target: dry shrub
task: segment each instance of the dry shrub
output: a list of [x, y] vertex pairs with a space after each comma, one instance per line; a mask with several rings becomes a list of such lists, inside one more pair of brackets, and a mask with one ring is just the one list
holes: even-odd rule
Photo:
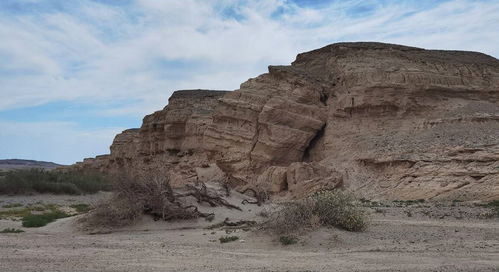
[[86, 214], [78, 219], [78, 222], [81, 228], [85, 230], [89, 230], [115, 228], [126, 226], [132, 224], [142, 213], [141, 207], [127, 198], [120, 198], [114, 195], [111, 200], [99, 204], [90, 213]]
[[167, 177], [153, 176], [139, 181], [126, 177], [121, 178], [118, 183], [118, 194], [122, 197], [126, 197], [138, 204], [142, 209], [144, 213], [152, 215], [157, 219], [169, 220], [176, 219], [185, 219], [198, 217], [198, 213], [196, 208], [187, 206], [180, 200], [173, 190]]
[[282, 208], [272, 213], [269, 220], [263, 224], [264, 229], [276, 234], [285, 235], [298, 235], [306, 231], [322, 226], [329, 226], [341, 228], [350, 231], [363, 231], [367, 227], [368, 219], [365, 213], [350, 194], [334, 190], [336, 191], [323, 191], [315, 194], [305, 199], [284, 204]]
[[141, 180], [131, 178], [126, 175], [116, 179], [114, 186], [115, 188], [113, 197], [109, 201], [99, 204], [96, 208], [86, 215], [79, 219], [80, 226], [87, 230], [105, 228], [117, 228], [130, 225], [143, 214], [150, 214], [157, 220], [167, 220], [196, 218], [201, 214], [196, 207], [185, 205], [174, 192], [167, 177], [153, 177]]
[[284, 203], [282, 207], [278, 210], [271, 213], [269, 220], [264, 223], [264, 228], [276, 234], [288, 235], [289, 234], [299, 234], [307, 230], [309, 230], [313, 227], [312, 223], [313, 213], [313, 203], [308, 199], [303, 199], [305, 200], [294, 202]]

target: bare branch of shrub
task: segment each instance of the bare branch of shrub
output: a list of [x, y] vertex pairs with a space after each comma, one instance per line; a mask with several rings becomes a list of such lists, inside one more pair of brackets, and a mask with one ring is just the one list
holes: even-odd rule
[[232, 209], [242, 210], [238, 207], [229, 203], [224, 199], [208, 189], [203, 182], [200, 187], [191, 185], [187, 185], [185, 189], [180, 192], [173, 189], [168, 178], [164, 177], [156, 176], [141, 180], [134, 179], [127, 176], [122, 176], [116, 180], [114, 195], [111, 200], [96, 207], [96, 209], [79, 220], [84, 229], [107, 228], [116, 228], [132, 224], [141, 214], [148, 214], [153, 216], [155, 220], [173, 220], [190, 219], [202, 217], [208, 219], [213, 218], [214, 213], [204, 213], [199, 211], [198, 207], [189, 202], [189, 196], [199, 203], [206, 202], [212, 207], [223, 206]]

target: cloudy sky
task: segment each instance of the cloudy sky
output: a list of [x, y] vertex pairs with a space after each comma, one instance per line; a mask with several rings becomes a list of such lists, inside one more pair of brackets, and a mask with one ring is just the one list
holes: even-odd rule
[[248, 1], [209, 0], [0, 0], [0, 158], [18, 158], [44, 160], [67, 164], [107, 152], [115, 134], [126, 128], [139, 127], [143, 116], [165, 106], [173, 90], [198, 88], [234, 90], [245, 80], [265, 72], [269, 64], [289, 64], [298, 53], [341, 41], [376, 41], [402, 44], [433, 49], [453, 49], [479, 51], [499, 58], [499, 0], [467, 0], [445, 1], [413, 0], [354, 0], [350, 1], [274, 0]]

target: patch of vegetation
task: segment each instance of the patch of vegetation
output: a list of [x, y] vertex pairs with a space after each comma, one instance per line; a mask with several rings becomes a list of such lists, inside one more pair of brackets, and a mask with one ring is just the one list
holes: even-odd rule
[[6, 228], [2, 230], [1, 229], [0, 233], [20, 233], [24, 232], [24, 231], [20, 229], [10, 228]]
[[382, 203], [380, 203], [376, 201], [372, 201], [364, 198], [360, 198], [359, 201], [364, 205], [362, 206], [371, 207], [378, 207], [383, 206]]
[[11, 209], [3, 211], [0, 211], [0, 219], [4, 219], [21, 220], [24, 227], [38, 227], [43, 226], [60, 218], [72, 216], [64, 212], [60, 211], [58, 206], [54, 204], [38, 204], [36, 205], [28, 205], [21, 209]]
[[58, 211], [52, 211], [40, 214], [31, 214], [23, 217], [22, 222], [22, 226], [25, 227], [29, 228], [34, 227], [41, 227], [46, 225], [49, 223], [53, 222], [58, 219], [63, 218], [69, 217], [70, 215], [64, 212], [60, 211], [56, 210]]
[[21, 218], [23, 217], [31, 214], [31, 209], [27, 207], [26, 208], [18, 209], [13, 209], [2, 211], [0, 211], [0, 219], [15, 218]]
[[463, 201], [458, 199], [454, 199], [453, 201], [452, 199], [451, 207], [454, 207], [458, 205], [458, 203], [462, 203]]
[[363, 210], [357, 205], [355, 199], [352, 195], [344, 193], [340, 191], [326, 191], [318, 193], [311, 198], [315, 204], [313, 213], [318, 216], [322, 225], [339, 227], [349, 231], [363, 231], [367, 226], [367, 217]]
[[20, 203], [11, 203], [9, 204], [4, 205], [1, 207], [6, 208], [12, 208], [21, 207], [24, 205]]
[[93, 208], [90, 205], [82, 203], [78, 203], [80, 204], [74, 204], [69, 206], [77, 211], [76, 212], [80, 213], [84, 213], [88, 212]]
[[41, 211], [52, 210], [57, 208], [57, 206], [53, 204], [40, 204], [34, 205], [33, 204], [25, 206], [32, 211], [41, 212]]
[[491, 209], [489, 213], [487, 213], [485, 217], [490, 218], [499, 217], [499, 200], [495, 200], [493, 201], [492, 201], [483, 205], [483, 206]]
[[276, 211], [271, 215], [269, 220], [264, 224], [264, 228], [274, 233], [286, 235], [298, 233], [319, 227], [319, 226], [336, 227], [350, 231], [361, 231], [365, 230], [368, 224], [368, 218], [365, 211], [360, 207], [353, 196], [344, 192], [335, 190], [336, 191], [325, 191], [317, 193], [305, 199], [298, 201], [286, 203], [282, 209]]
[[111, 185], [108, 179], [96, 173], [86, 173], [78, 171], [63, 172], [61, 171], [51, 171], [40, 169], [21, 169], [7, 172], [4, 178], [0, 179], [0, 194], [18, 194], [41, 193], [66, 194], [74, 194], [95, 193], [99, 191], [107, 191], [111, 189]]
[[489, 202], [484, 205], [486, 207], [493, 208], [497, 208], [495, 207], [499, 208], [499, 200], [492, 200], [494, 201]]
[[298, 241], [296, 237], [290, 236], [280, 236], [279, 240], [282, 245], [289, 245], [296, 244]]
[[395, 200], [392, 202], [402, 205], [407, 206], [417, 204], [421, 204], [425, 202], [425, 199], [416, 199], [414, 200]]
[[376, 208], [373, 210], [377, 213], [380, 213], [384, 215], [386, 214], [386, 211], [380, 208]]
[[235, 241], [239, 239], [239, 237], [237, 236], [223, 236], [225, 237], [220, 237], [219, 239], [220, 243], [226, 243]]

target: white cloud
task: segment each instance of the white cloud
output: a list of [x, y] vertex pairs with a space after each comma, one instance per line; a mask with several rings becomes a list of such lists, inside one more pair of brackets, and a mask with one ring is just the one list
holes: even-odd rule
[[[289, 64], [298, 53], [341, 41], [380, 41], [436, 49], [455, 49], [479, 51], [499, 57], [499, 2], [465, 0], [445, 1], [335, 1], [319, 7], [303, 7], [284, 0], [237, 1], [221, 0], [207, 1], [195, 0], [136, 0], [133, 4], [124, 6], [99, 4], [92, 1], [75, 2], [70, 10], [55, 12], [10, 13], [0, 10], [0, 111], [37, 105], [60, 100], [113, 105], [103, 110], [99, 107], [100, 114], [142, 116], [164, 107], [173, 90], [192, 88], [219, 89], [237, 89], [242, 82], [266, 71], [267, 64]], [[25, 142], [31, 143], [29, 134], [36, 132], [29, 127], [40, 125], [44, 137], [55, 139], [60, 130], [66, 137], [73, 137], [98, 148], [82, 148], [70, 158], [90, 155], [86, 150], [105, 152], [116, 130], [105, 131], [105, 137], [92, 139], [75, 126], [45, 123], [22, 125], [4, 123], [0, 124], [0, 131], [11, 129], [21, 134], [26, 130]], [[69, 154], [76, 142], [67, 140], [62, 149], [58, 142], [45, 140], [41, 136], [37, 138], [47, 146], [57, 147], [57, 152]], [[357, 7], [369, 7], [368, 12], [354, 13]], [[108, 102], [125, 100], [135, 102], [127, 104]], [[30, 154], [27, 150], [18, 154]]]
[[[336, 1], [320, 9], [301, 7], [282, 1], [252, 1], [235, 4], [231, 1], [201, 1], [187, 0], [166, 1], [138, 0], [127, 10], [123, 7], [84, 2], [78, 8], [79, 12], [13, 15], [0, 19], [0, 53], [11, 56], [8, 63], [1, 64], [3, 69], [33, 72], [12, 77], [0, 77], [2, 99], [0, 109], [14, 108], [58, 100], [80, 100], [93, 101], [129, 98], [143, 100], [142, 105], [129, 105], [133, 108], [142, 108], [140, 115], [161, 107], [166, 102], [149, 98], [154, 96], [165, 97], [173, 91], [184, 87], [199, 88], [235, 89], [243, 81], [264, 72], [267, 64], [285, 64], [291, 62], [297, 53], [323, 46], [331, 42], [353, 40], [369, 40], [400, 43], [431, 48], [476, 50], [497, 56], [499, 37], [499, 1], [449, 1], [424, 10], [406, 1], [384, 6], [375, 1]], [[177, 69], [173, 67], [155, 67], [154, 62], [161, 59], [192, 61], [192, 67], [180, 67], [176, 77], [161, 77], [160, 69]], [[352, 16], [347, 10], [360, 4], [372, 6], [373, 11], [363, 16]], [[245, 19], [239, 20], [222, 17], [221, 8], [233, 8]], [[283, 10], [280, 17], [272, 17], [279, 9]], [[208, 63], [198, 67], [195, 62]], [[113, 111], [131, 112], [125, 110], [109, 109]]]

